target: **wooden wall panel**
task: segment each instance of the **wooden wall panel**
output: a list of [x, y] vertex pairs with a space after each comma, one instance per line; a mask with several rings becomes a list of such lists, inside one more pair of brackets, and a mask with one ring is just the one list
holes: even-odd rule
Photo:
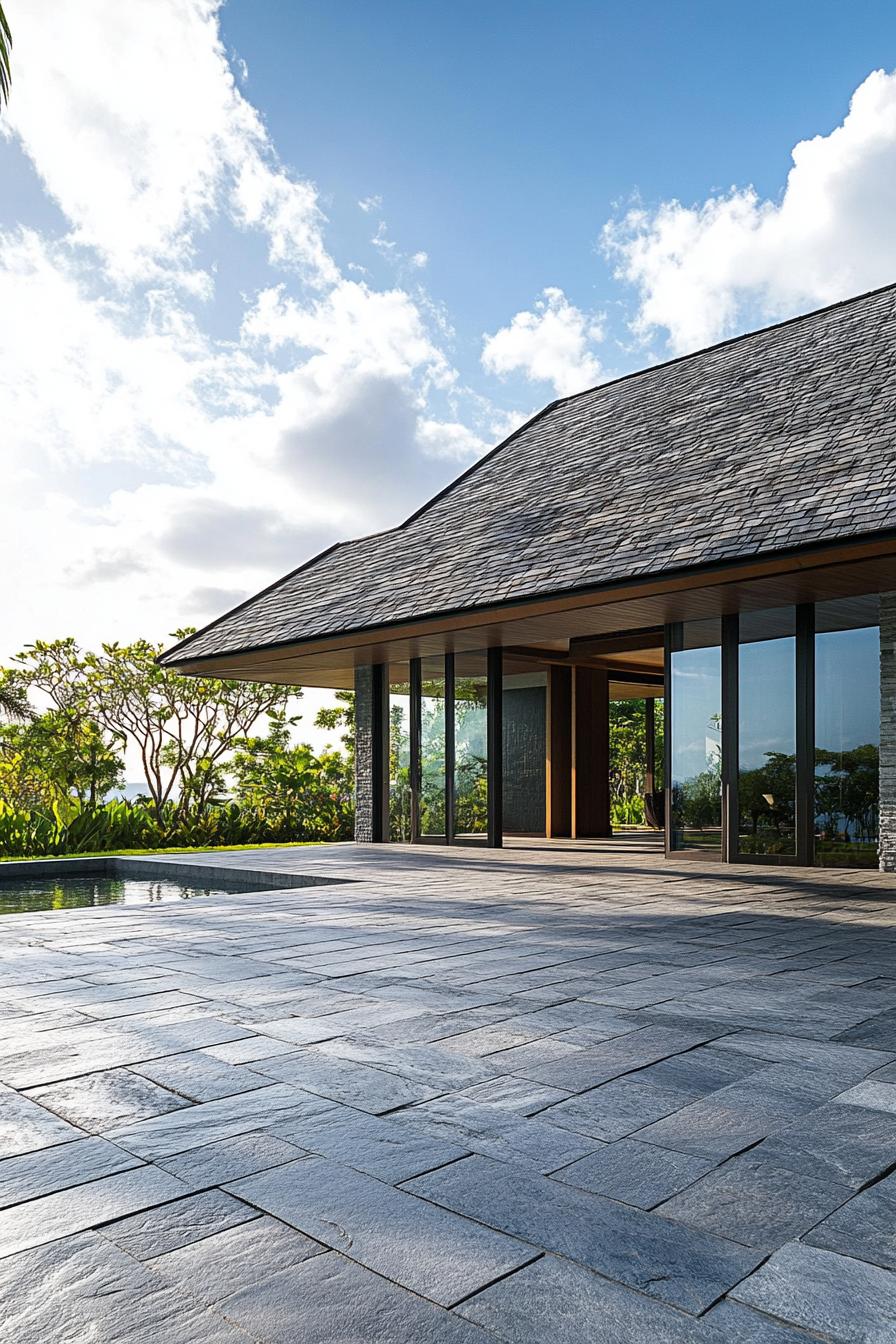
[[607, 670], [577, 667], [573, 674], [572, 715], [572, 836], [579, 838], [607, 836], [612, 833], [610, 824], [609, 755], [609, 674]]
[[546, 833], [548, 837], [569, 837], [572, 833], [572, 668], [553, 666], [548, 669], [546, 781]]

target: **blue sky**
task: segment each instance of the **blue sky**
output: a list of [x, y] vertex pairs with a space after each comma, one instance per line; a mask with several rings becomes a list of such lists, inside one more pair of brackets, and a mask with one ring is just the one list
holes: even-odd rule
[[[631, 295], [613, 277], [597, 246], [602, 225], [637, 194], [649, 205], [673, 198], [689, 203], [738, 185], [753, 184], [763, 198], [780, 196], [794, 144], [842, 123], [853, 91], [873, 68], [896, 68], [896, 12], [891, 4], [789, 3], [550, 3], [528, 0], [500, 3], [288, 3], [231, 0], [222, 15], [223, 39], [249, 63], [248, 94], [261, 106], [281, 154], [302, 167], [326, 195], [333, 233], [348, 255], [363, 254], [368, 231], [353, 206], [359, 197], [380, 195], [391, 232], [406, 251], [427, 250], [429, 287], [449, 308], [473, 370], [479, 360], [478, 338], [530, 303], [547, 283], [558, 286], [581, 307], [605, 309], [622, 341]], [[639, 364], [618, 354], [620, 370]]]
[[782, 4], [439, 3], [240, 0], [79, 0], [6, 0], [14, 37], [14, 98], [0, 121], [0, 308], [0, 396], [6, 468], [0, 506], [0, 562], [11, 576], [0, 631], [0, 658], [30, 639], [72, 633], [86, 644], [201, 625], [334, 540], [393, 525], [551, 398], [896, 279], [896, 15], [891, 4]]

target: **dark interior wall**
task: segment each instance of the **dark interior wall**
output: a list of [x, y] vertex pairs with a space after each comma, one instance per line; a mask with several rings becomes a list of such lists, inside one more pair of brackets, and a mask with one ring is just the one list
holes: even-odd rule
[[506, 688], [503, 693], [503, 827], [506, 832], [544, 834], [546, 825], [545, 783], [546, 731], [546, 688], [542, 686]]

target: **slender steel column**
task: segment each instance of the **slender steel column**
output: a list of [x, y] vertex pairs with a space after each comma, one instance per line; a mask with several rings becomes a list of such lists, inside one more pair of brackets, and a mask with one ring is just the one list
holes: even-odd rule
[[487, 800], [488, 815], [487, 828], [487, 844], [491, 847], [503, 847], [503, 730], [502, 721], [503, 699], [503, 659], [502, 648], [489, 648], [487, 655]]
[[663, 740], [664, 762], [664, 846], [666, 858], [672, 853], [672, 771], [671, 762], [672, 740], [672, 689], [671, 660], [672, 653], [681, 643], [681, 624], [667, 624], [664, 628], [664, 729]]
[[814, 816], [815, 696], [814, 692], [815, 672], [815, 609], [813, 604], [803, 604], [796, 607], [796, 806], [795, 813], [796, 863], [802, 865], [811, 865], [814, 861]]
[[444, 689], [445, 771], [445, 837], [448, 844], [454, 843], [455, 835], [455, 660], [453, 652], [445, 653]]
[[421, 708], [422, 686], [421, 660], [413, 657], [410, 661], [410, 745], [411, 842], [420, 840], [420, 796], [421, 774]]
[[734, 862], [738, 853], [739, 815], [738, 806], [739, 748], [739, 684], [738, 677], [739, 655], [739, 617], [735, 615], [722, 616], [721, 677], [722, 711], [721, 737], [722, 783], [722, 861]]

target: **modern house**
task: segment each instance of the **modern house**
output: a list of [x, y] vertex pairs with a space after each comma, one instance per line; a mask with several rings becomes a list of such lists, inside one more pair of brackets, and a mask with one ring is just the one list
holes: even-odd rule
[[665, 831], [666, 852], [734, 862], [877, 866], [896, 871], [896, 287], [889, 287], [553, 402], [398, 528], [332, 547], [165, 654], [164, 663], [190, 673], [356, 690], [357, 840], [499, 844], [509, 834], [592, 839], [610, 834], [608, 719], [610, 698], [643, 698], [650, 744], [655, 699], [663, 699], [664, 750], [647, 761], [649, 804]]

